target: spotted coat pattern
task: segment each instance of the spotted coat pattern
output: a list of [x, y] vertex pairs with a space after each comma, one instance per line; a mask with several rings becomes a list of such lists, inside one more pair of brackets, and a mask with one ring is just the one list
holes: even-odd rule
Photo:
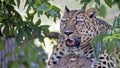
[[92, 39], [97, 35], [111, 28], [111, 26], [104, 21], [98, 18], [96, 18], [96, 10], [95, 8], [91, 8], [85, 11], [81, 10], [71, 10], [66, 7], [65, 8], [65, 12], [61, 20], [60, 25], [61, 36], [60, 36], [58, 44], [53, 51], [53, 52], [48, 61], [47, 66], [49, 68], [53, 65], [57, 64], [61, 58], [66, 56], [67, 55], [71, 54], [75, 54], [86, 57], [87, 58], [92, 60], [92, 62], [90, 68], [117, 68], [117, 64], [116, 60], [112, 54], [110, 55], [109, 56], [106, 52], [106, 50], [101, 54], [99, 56], [99, 61], [97, 61], [93, 54], [94, 54], [92, 45], [90, 44]]

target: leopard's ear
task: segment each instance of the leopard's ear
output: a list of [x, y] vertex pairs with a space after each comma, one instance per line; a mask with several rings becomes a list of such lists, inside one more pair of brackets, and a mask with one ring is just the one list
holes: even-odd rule
[[90, 17], [88, 18], [92, 18], [96, 17], [96, 14], [97, 10], [94, 8], [89, 8], [91, 9], [87, 9], [86, 12], [86, 14]]
[[70, 11], [66, 5], [65, 8], [65, 12], [69, 12]]

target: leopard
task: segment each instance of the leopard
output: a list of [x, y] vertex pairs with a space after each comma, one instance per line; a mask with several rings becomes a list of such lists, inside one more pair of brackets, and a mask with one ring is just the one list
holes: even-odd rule
[[52, 53], [48, 60], [47, 64], [47, 68], [51, 68], [51, 66], [58, 64], [60, 59], [66, 56], [67, 55], [71, 55], [69, 54], [76, 55], [77, 55], [85, 57], [91, 60], [92, 62], [89, 68], [120, 68], [118, 67], [117, 66], [117, 65], [119, 61], [117, 61], [117, 60], [113, 54], [108, 54], [105, 49], [104, 52], [100, 54], [99, 54], [98, 58], [99, 56], [99, 61], [97, 61], [95, 56], [94, 55], [94, 49], [92, 44], [91, 43], [92, 39], [94, 38], [101, 33], [102, 33], [112, 28], [111, 25], [110, 25], [103, 20], [97, 17], [97, 9], [95, 8], [90, 8], [85, 10], [79, 9], [81, 10], [73, 10], [69, 9], [66, 5], [65, 7], [65, 11], [63, 16], [62, 17], [60, 21], [60, 32], [61, 32], [57, 46], [54, 48]]

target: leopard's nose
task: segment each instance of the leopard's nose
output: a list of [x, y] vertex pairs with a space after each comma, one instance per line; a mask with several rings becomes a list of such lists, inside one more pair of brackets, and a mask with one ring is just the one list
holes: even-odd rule
[[74, 33], [73, 32], [73, 31], [65, 31], [64, 34], [68, 35], [68, 36]]

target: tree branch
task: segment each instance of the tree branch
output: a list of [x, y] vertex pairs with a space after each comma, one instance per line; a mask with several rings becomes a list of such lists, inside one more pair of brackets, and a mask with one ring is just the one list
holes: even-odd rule
[[56, 32], [52, 32], [48, 35], [44, 35], [47, 37], [51, 39], [53, 38], [54, 39], [58, 39], [60, 34], [61, 33]]

